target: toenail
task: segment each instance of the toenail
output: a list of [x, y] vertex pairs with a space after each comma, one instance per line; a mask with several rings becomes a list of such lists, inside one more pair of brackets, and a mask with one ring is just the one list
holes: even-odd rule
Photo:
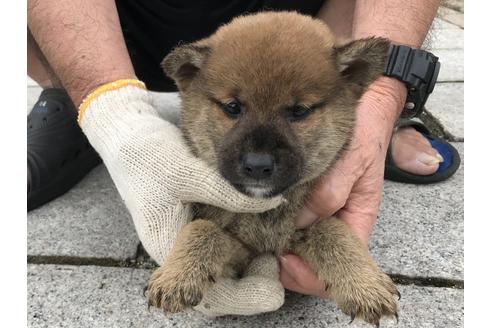
[[442, 157], [440, 154], [439, 157], [430, 155], [426, 153], [420, 153], [417, 158], [420, 162], [426, 165], [430, 165], [429, 166], [437, 164], [441, 162], [442, 162]]

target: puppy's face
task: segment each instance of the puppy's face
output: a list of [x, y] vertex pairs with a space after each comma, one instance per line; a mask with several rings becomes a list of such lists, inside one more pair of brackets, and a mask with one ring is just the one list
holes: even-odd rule
[[176, 81], [182, 97], [182, 107], [181, 126], [185, 137], [195, 154], [220, 171], [223, 176], [239, 190], [247, 194], [260, 197], [269, 197], [283, 192], [293, 185], [319, 177], [336, 158], [349, 142], [354, 121], [354, 108], [365, 87], [382, 73], [389, 44], [383, 39], [371, 39], [356, 41], [338, 48], [325, 24], [308, 17], [293, 13], [264, 13], [238, 18], [222, 27], [213, 36], [193, 44], [177, 48], [163, 60], [163, 66], [166, 73]]

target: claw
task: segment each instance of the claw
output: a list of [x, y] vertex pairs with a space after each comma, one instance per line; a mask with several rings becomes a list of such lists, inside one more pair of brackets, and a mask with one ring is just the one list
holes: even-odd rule
[[155, 302], [157, 307], [160, 307], [161, 305], [162, 292], [159, 290], [156, 295], [156, 302]]
[[380, 327], [380, 325], [379, 321], [375, 323], [375, 327], [378, 328]]
[[148, 310], [150, 313], [151, 304], [150, 299], [148, 302]]
[[147, 292], [148, 288], [148, 284], [144, 286], [143, 291], [143, 296], [145, 297], [146, 296], [145, 293]]
[[398, 313], [396, 313], [394, 314], [397, 324], [399, 323], [399, 317]]
[[209, 275], [208, 278], [210, 282], [215, 283], [216, 282], [214, 277], [211, 275]]
[[401, 298], [401, 294], [398, 290], [396, 291], [398, 296], [398, 300], [402, 299]]
[[352, 324], [356, 316], [355, 314], [351, 314], [351, 319], [349, 323], [350, 324]]

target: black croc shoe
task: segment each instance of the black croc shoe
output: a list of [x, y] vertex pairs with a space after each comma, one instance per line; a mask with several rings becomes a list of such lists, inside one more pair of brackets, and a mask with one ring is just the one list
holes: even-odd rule
[[28, 181], [27, 210], [32, 210], [44, 204], [65, 193], [81, 180], [91, 169], [101, 163], [101, 159], [90, 144], [77, 123], [77, 112], [66, 91], [62, 89], [47, 89], [42, 92], [27, 119], [27, 177]]

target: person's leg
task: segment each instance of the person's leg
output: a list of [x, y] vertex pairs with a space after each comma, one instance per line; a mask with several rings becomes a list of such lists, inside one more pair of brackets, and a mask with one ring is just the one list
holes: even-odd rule
[[101, 162], [100, 158], [90, 145], [76, 122], [76, 109], [72, 101], [63, 87], [61, 82], [51, 67], [28, 27], [27, 32], [27, 74], [40, 85], [43, 90], [27, 117], [27, 207], [29, 211], [38, 207], [67, 191], [81, 179], [95, 166]]
[[29, 28], [39, 47], [70, 96], [75, 106], [79, 105], [84, 97], [92, 90], [102, 84], [120, 79], [136, 78], [123, 37], [116, 7], [114, 1], [78, 0], [49, 0], [37, 1], [33, 0], [28, 2], [27, 15]]
[[[392, 154], [393, 159], [396, 166], [403, 170], [414, 174], [425, 175], [431, 174], [437, 171], [439, 164], [443, 159], [426, 138], [412, 127], [405, 127], [395, 131], [391, 140]], [[355, 0], [329, 0], [324, 3], [317, 16], [327, 24], [339, 40], [352, 39], [352, 23], [355, 4]]]
[[348, 40], [352, 38], [352, 24], [355, 7], [355, 0], [326, 0], [317, 14], [317, 18], [321, 19], [327, 25], [339, 41]]
[[28, 27], [27, 32], [27, 72], [28, 76], [38, 83], [43, 89], [52, 88], [62, 88], [61, 82], [53, 71], [37, 44]]

